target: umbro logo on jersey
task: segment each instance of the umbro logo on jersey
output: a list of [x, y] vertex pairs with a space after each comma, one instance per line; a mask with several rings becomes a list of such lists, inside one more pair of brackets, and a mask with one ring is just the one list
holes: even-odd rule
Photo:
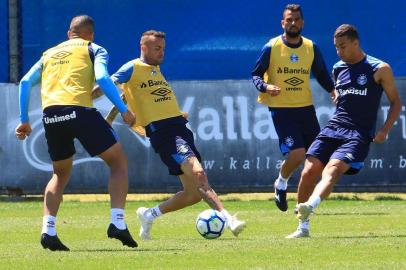
[[65, 51], [61, 51], [51, 56], [51, 58], [57, 59], [60, 60], [65, 58], [71, 55], [72, 53]]
[[151, 94], [159, 96], [164, 97], [170, 93], [172, 92], [168, 89], [164, 88], [159, 88], [157, 89], [152, 92], [151, 93]]
[[296, 77], [292, 77], [284, 81], [286, 83], [292, 86], [296, 86], [302, 84], [304, 81]]

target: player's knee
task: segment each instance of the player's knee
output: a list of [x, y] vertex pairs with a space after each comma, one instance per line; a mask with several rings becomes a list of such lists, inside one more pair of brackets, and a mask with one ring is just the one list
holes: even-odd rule
[[[330, 179], [335, 179], [339, 178], [342, 174], [341, 170], [343, 170], [340, 167], [334, 164], [330, 164], [332, 165], [327, 165], [324, 171], [323, 172], [323, 178]], [[325, 177], [326, 176], [328, 177]]]
[[312, 183], [316, 181], [318, 176], [318, 174], [315, 170], [310, 167], [307, 167], [305, 166], [301, 173], [301, 181]]

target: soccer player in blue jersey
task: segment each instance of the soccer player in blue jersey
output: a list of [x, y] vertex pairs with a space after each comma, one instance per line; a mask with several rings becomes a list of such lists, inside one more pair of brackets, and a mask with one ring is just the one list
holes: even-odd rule
[[58, 238], [56, 230], [56, 218], [64, 190], [69, 181], [72, 169], [73, 156], [75, 153], [74, 138], [78, 139], [86, 150], [92, 156], [97, 155], [106, 162], [110, 169], [109, 191], [111, 198], [111, 222], [107, 231], [108, 237], [120, 240], [122, 244], [135, 248], [137, 244], [131, 236], [124, 221], [124, 209], [128, 187], [128, 174], [127, 159], [114, 131], [92, 104], [91, 93], [95, 80], [101, 87], [106, 95], [119, 110], [125, 122], [131, 126], [135, 120], [134, 115], [121, 100], [116, 87], [110, 78], [107, 69], [108, 55], [105, 49], [93, 43], [94, 33], [94, 23], [92, 18], [86, 15], [81, 15], [72, 19], [68, 33], [68, 40], [44, 52], [41, 58], [22, 79], [19, 86], [20, 116], [21, 123], [16, 127], [16, 136], [23, 141], [31, 132], [28, 115], [29, 95], [31, 87], [41, 82], [41, 97], [43, 112], [43, 121], [48, 148], [53, 167], [53, 175], [45, 189], [43, 226], [40, 241], [42, 246], [53, 251], [70, 251]]
[[[336, 29], [334, 36], [334, 42], [340, 61], [333, 66], [333, 74], [337, 96], [337, 106], [334, 116], [322, 130], [309, 148], [304, 168], [301, 174], [298, 192], [297, 216], [299, 220], [299, 228], [286, 238], [309, 237], [309, 217], [312, 212], [321, 202], [329, 196], [335, 184], [343, 174], [355, 174], [360, 171], [368, 154], [370, 143], [381, 143], [385, 141], [394, 123], [398, 117], [401, 109], [401, 102], [395, 84], [391, 68], [387, 63], [364, 53], [360, 45], [358, 32], [353, 25], [343, 24]], [[376, 121], [381, 98], [384, 91], [390, 103], [390, 108], [387, 116], [382, 126], [376, 131]], [[320, 183], [316, 181], [321, 177]]]
[[288, 207], [286, 198], [287, 182], [296, 169], [304, 162], [306, 151], [317, 135], [320, 129], [312, 99], [312, 95], [310, 87], [310, 72], [324, 89], [334, 95], [334, 86], [319, 49], [312, 41], [300, 35], [304, 25], [303, 16], [300, 5], [290, 4], [285, 7], [281, 23], [284, 33], [270, 40], [263, 48], [252, 73], [252, 79], [259, 93], [258, 102], [268, 106], [271, 113], [275, 129], [279, 138], [279, 144], [282, 154], [288, 157], [283, 161], [278, 177], [274, 183], [275, 191], [275, 202], [280, 211], [286, 211]]

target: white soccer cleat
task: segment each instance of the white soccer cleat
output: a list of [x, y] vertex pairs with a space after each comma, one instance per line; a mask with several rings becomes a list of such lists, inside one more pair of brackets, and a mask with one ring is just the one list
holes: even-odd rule
[[309, 230], [305, 229], [300, 229], [299, 227], [296, 231], [289, 235], [284, 238], [288, 239], [303, 238], [305, 238], [310, 237]]
[[231, 220], [228, 220], [227, 225], [228, 223], [228, 227], [236, 238], [244, 229], [246, 225], [246, 222], [237, 219], [236, 215], [233, 215], [231, 218]]
[[139, 235], [143, 240], [151, 240], [150, 232], [152, 227], [153, 222], [148, 220], [145, 216], [145, 212], [149, 209], [144, 207], [143, 207], [139, 207], [136, 212], [141, 224], [140, 228]]
[[299, 203], [296, 208], [297, 212], [297, 218], [303, 222], [309, 219], [309, 217], [312, 213], [313, 211], [313, 207], [310, 205], [306, 203]]

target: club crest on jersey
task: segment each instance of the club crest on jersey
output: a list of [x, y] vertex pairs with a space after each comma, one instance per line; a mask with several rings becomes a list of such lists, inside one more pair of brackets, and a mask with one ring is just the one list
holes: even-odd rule
[[290, 55], [290, 58], [291, 62], [295, 63], [299, 61], [299, 59], [298, 55], [293, 53], [293, 54]]
[[294, 143], [294, 139], [290, 136], [285, 138], [285, 143], [288, 147], [292, 147]]
[[357, 83], [360, 85], [365, 85], [367, 82], [367, 76], [364, 74], [360, 74], [357, 79]]

